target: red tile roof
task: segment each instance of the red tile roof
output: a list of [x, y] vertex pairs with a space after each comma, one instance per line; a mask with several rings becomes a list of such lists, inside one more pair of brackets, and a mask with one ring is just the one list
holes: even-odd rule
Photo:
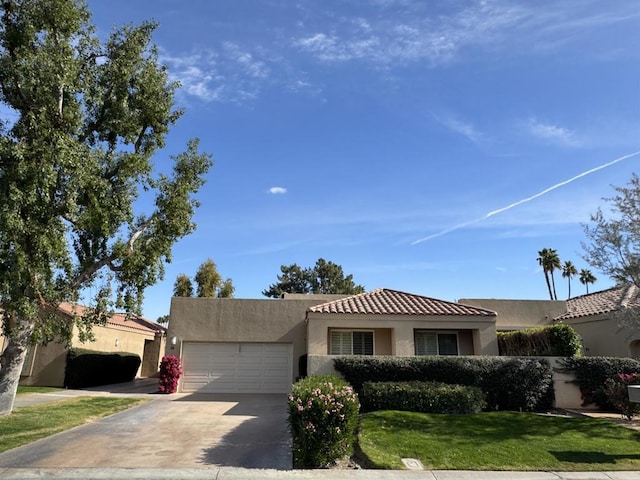
[[399, 291], [381, 288], [375, 290], [310, 307], [308, 312], [335, 314], [365, 314], [388, 315], [453, 316], [496, 316], [496, 312], [489, 310], [431, 298]]
[[640, 307], [640, 290], [635, 285], [631, 284], [580, 296], [567, 300], [567, 312], [555, 318], [554, 320], [562, 320], [609, 313], [627, 307]]
[[[128, 320], [125, 313], [114, 312], [107, 320], [106, 325], [113, 325], [151, 333], [166, 332], [166, 328], [159, 324], [138, 316], [131, 316]], [[68, 315], [73, 316], [73, 315], [80, 316], [84, 314], [87, 310], [87, 307], [66, 302], [62, 302], [58, 307], [59, 310]]]

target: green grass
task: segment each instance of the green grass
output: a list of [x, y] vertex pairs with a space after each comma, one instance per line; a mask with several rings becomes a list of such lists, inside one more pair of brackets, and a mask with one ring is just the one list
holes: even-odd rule
[[0, 452], [2, 452], [69, 429], [121, 411], [147, 400], [139, 398], [100, 397], [90, 397], [86, 396], [68, 400], [34, 406], [15, 408], [12, 414], [0, 417]]
[[417, 458], [430, 470], [536, 470], [547, 471], [640, 470], [640, 433], [605, 420], [585, 417], [562, 417], [510, 412], [493, 412], [474, 415], [446, 415], [391, 411], [379, 411], [362, 415], [360, 425], [359, 446], [365, 462], [373, 468], [390, 469], [404, 469], [401, 458]]
[[25, 394], [38, 393], [46, 393], [55, 392], [63, 390], [63, 389], [55, 387], [49, 387], [27, 386], [18, 386], [17, 395]]

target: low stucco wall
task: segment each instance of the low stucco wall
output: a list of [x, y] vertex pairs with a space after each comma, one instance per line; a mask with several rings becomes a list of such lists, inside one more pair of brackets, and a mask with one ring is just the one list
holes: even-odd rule
[[[553, 385], [555, 396], [554, 407], [568, 409], [583, 409], [581, 393], [578, 387], [574, 382], [576, 378], [571, 374], [559, 372], [559, 361], [563, 357], [528, 357], [531, 358], [543, 358], [549, 361], [552, 368]], [[313, 355], [309, 354], [307, 363], [308, 375], [326, 375], [330, 374], [342, 376], [334, 367], [333, 359], [338, 356], [320, 355]], [[593, 405], [586, 408], [597, 408]]]

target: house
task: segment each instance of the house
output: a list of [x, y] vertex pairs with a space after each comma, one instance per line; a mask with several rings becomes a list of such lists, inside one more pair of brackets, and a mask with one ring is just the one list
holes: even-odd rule
[[[105, 352], [124, 352], [138, 354], [142, 360], [137, 376], [146, 377], [155, 375], [158, 371], [160, 361], [165, 349], [166, 328], [156, 323], [140, 317], [134, 316], [128, 319], [124, 313], [115, 313], [107, 321], [105, 325], [93, 325], [93, 334], [96, 341], [83, 343], [79, 341], [77, 326], [73, 326], [71, 345], [76, 348]], [[62, 343], [52, 342], [45, 346], [41, 345], [30, 346], [21, 373], [20, 385], [47, 386], [63, 387], [64, 383], [67, 349]], [[58, 308], [59, 314], [70, 322], [75, 315], [83, 315], [85, 307], [68, 303], [61, 303]], [[0, 351], [4, 349], [6, 341], [4, 337], [0, 336]]]
[[584, 354], [588, 356], [640, 357], [640, 328], [634, 329], [620, 325], [620, 320], [613, 315], [629, 307], [640, 307], [640, 289], [634, 285], [624, 285], [605, 290], [575, 297], [565, 301], [504, 300], [496, 299], [461, 299], [461, 303], [497, 311], [497, 329], [504, 331], [546, 325], [559, 322], [571, 325], [582, 338]]
[[181, 356], [183, 373], [179, 389], [184, 392], [287, 392], [295, 378], [308, 366], [308, 373], [321, 373], [326, 370], [332, 355], [356, 354], [385, 355], [497, 355], [496, 313], [491, 310], [388, 289], [379, 289], [348, 297], [341, 295], [286, 295], [282, 298], [257, 300], [200, 298], [172, 298], [167, 353]]

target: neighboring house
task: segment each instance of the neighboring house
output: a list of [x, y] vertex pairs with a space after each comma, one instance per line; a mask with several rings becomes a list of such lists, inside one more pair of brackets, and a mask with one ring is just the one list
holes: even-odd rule
[[287, 392], [300, 371], [300, 363], [312, 358], [349, 354], [382, 355], [497, 355], [496, 314], [490, 310], [387, 289], [380, 289], [348, 297], [341, 295], [286, 295], [280, 299], [255, 300], [200, 298], [172, 298], [167, 353], [180, 356], [184, 373], [179, 386], [182, 392]]
[[[165, 349], [166, 328], [156, 323], [143, 318], [134, 316], [127, 320], [125, 314], [115, 313], [107, 321], [105, 325], [93, 325], [93, 334], [96, 340], [92, 342], [81, 343], [78, 338], [78, 329], [74, 324], [71, 343], [72, 347], [104, 352], [125, 352], [137, 354], [143, 360], [137, 375], [144, 377], [153, 376], [158, 372], [159, 364]], [[62, 387], [64, 382], [67, 349], [62, 343], [52, 342], [45, 346], [41, 345], [30, 346], [23, 367], [20, 381], [20, 385], [51, 386]], [[71, 322], [74, 315], [83, 315], [85, 307], [68, 303], [61, 303], [58, 310], [61, 316]], [[4, 349], [6, 339], [0, 335], [0, 351]]]
[[635, 329], [621, 326], [619, 320], [612, 315], [616, 312], [629, 307], [640, 307], [640, 289], [634, 285], [627, 285], [576, 297], [567, 301], [567, 312], [556, 317], [554, 321], [570, 325], [579, 333], [582, 338], [585, 354], [589, 356], [611, 356], [640, 358], [640, 318]]
[[640, 328], [632, 329], [622, 327], [618, 319], [612, 314], [628, 307], [640, 307], [640, 289], [634, 285], [628, 285], [583, 295], [564, 301], [544, 301], [481, 299], [464, 299], [459, 302], [497, 311], [497, 330], [512, 330], [547, 325], [559, 322], [571, 325], [582, 338], [584, 354], [588, 356], [640, 357]]

